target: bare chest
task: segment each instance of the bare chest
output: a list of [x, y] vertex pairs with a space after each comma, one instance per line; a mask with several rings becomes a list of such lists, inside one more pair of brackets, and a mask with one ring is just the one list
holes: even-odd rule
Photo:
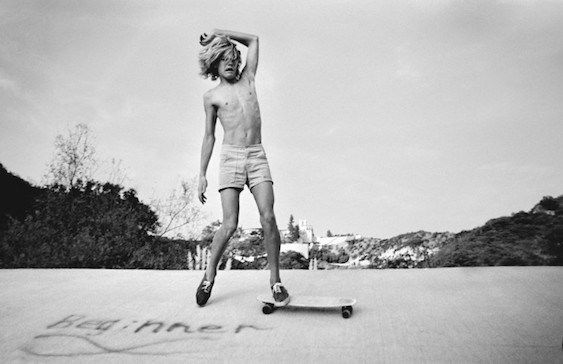
[[218, 116], [221, 118], [239, 116], [251, 116], [256, 115], [259, 111], [258, 103], [255, 89], [253, 84], [242, 84], [240, 85], [236, 85], [224, 90], [218, 94], [217, 102], [218, 112]]

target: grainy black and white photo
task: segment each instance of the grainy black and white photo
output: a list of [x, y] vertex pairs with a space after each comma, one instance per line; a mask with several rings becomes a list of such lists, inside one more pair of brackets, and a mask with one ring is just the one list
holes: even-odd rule
[[110, 363], [289, 363], [466, 363], [555, 363], [563, 361], [563, 85], [563, 1], [533, 0], [265, 1], [1, 0], [0, 9], [0, 362]]

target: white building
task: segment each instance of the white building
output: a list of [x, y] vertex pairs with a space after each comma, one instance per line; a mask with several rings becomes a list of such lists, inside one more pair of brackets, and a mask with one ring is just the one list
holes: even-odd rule
[[300, 238], [303, 242], [310, 243], [316, 241], [312, 226], [308, 224], [306, 219], [300, 219], [298, 225], [300, 234]]

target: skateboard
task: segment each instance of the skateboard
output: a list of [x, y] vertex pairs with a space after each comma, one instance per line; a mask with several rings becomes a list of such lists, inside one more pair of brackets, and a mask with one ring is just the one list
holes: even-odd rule
[[268, 295], [261, 295], [256, 298], [257, 300], [263, 303], [262, 312], [265, 314], [271, 314], [277, 309], [288, 307], [307, 308], [318, 308], [322, 309], [327, 308], [341, 308], [342, 316], [346, 319], [352, 316], [353, 310], [352, 306], [356, 303], [356, 299], [335, 297], [309, 296], [290, 296], [290, 301], [286, 306], [280, 307], [275, 307], [273, 297]]

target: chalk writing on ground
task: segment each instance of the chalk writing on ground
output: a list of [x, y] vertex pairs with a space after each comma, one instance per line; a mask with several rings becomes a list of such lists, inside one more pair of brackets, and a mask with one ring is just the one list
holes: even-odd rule
[[217, 345], [219, 341], [229, 339], [246, 332], [272, 330], [272, 328], [249, 324], [226, 325], [210, 324], [191, 325], [184, 322], [167, 322], [163, 320], [152, 319], [144, 320], [108, 319], [92, 318], [85, 315], [72, 314], [46, 326], [46, 332], [37, 335], [20, 349], [24, 352], [31, 355], [47, 357], [69, 357], [108, 354], [147, 355], [171, 355], [195, 353], [204, 350], [207, 342], [211, 345]]

